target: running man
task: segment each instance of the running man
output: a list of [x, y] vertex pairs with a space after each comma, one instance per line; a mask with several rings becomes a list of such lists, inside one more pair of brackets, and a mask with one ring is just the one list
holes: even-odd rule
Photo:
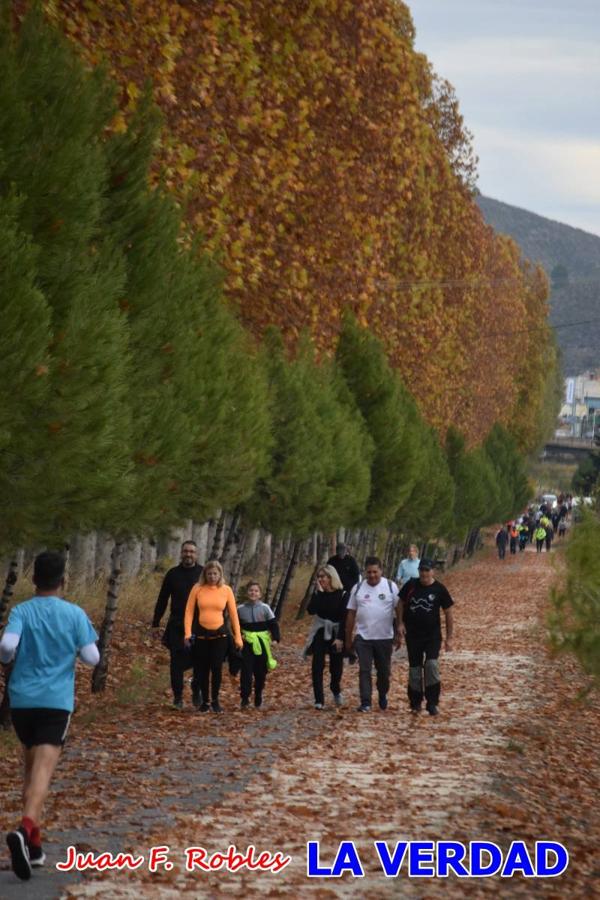
[[23, 815], [19, 827], [7, 835], [13, 871], [22, 880], [30, 879], [33, 867], [42, 866], [46, 858], [41, 844], [40, 825], [43, 808], [67, 733], [74, 704], [74, 675], [77, 656], [87, 665], [94, 666], [100, 661], [96, 643], [98, 636], [85, 613], [80, 607], [61, 598], [64, 582], [65, 561], [57, 552], [43, 552], [35, 558], [33, 580], [37, 590], [34, 597], [12, 608], [0, 645], [0, 663], [14, 663], [8, 687], [13, 726], [23, 747], [24, 762]]

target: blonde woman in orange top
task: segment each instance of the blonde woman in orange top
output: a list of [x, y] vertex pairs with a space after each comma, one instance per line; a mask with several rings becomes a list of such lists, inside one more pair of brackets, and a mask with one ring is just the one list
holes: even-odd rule
[[[207, 562], [200, 576], [199, 583], [192, 588], [187, 601], [184, 619], [184, 631], [186, 643], [190, 646], [194, 635], [192, 651], [195, 683], [199, 685], [202, 697], [200, 711], [205, 712], [210, 708], [217, 713], [223, 712], [219, 702], [219, 694], [223, 663], [228, 649], [228, 633], [224, 618], [225, 608], [228, 612], [236, 648], [242, 650], [243, 644], [235, 600], [232, 590], [224, 581], [223, 567], [216, 559]], [[209, 707], [209, 679], [211, 703]]]

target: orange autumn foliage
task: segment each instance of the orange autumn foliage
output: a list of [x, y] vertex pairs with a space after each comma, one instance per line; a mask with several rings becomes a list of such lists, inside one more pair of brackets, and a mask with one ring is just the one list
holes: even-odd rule
[[[120, 110], [112, 127], [123, 130], [149, 77], [165, 123], [154, 170], [185, 205], [188, 220], [224, 265], [226, 295], [246, 326], [258, 337], [267, 324], [279, 324], [291, 344], [306, 327], [321, 350], [331, 352], [345, 307], [379, 336], [428, 420], [442, 432], [450, 421], [464, 432], [470, 444], [479, 443], [496, 420], [510, 426], [520, 416], [520, 441], [524, 447], [533, 440], [522, 413], [523, 401], [535, 404], [544, 376], [544, 358], [527, 364], [535, 370], [527, 382], [515, 377], [535, 347], [546, 346], [547, 288], [540, 273], [522, 268], [517, 247], [485, 225], [471, 193], [474, 163], [452, 88], [434, 76], [425, 57], [414, 50], [414, 30], [408, 7], [396, 0], [229, 0], [45, 0], [46, 11], [93, 64], [104, 60], [120, 87]], [[13, 7], [20, 14], [26, 3], [20, 0]]]

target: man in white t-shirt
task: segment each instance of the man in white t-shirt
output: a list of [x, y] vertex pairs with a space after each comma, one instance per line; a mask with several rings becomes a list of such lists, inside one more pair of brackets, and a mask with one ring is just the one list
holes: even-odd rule
[[392, 651], [394, 646], [399, 647], [404, 627], [398, 613], [398, 589], [396, 584], [383, 576], [381, 561], [376, 557], [368, 557], [365, 562], [365, 579], [360, 581], [353, 589], [348, 603], [346, 621], [346, 650], [350, 653], [353, 643], [353, 633], [356, 626], [354, 645], [359, 661], [359, 679], [360, 701], [359, 711], [368, 712], [371, 708], [372, 686], [372, 668], [374, 663], [377, 675], [378, 702], [381, 710], [387, 709], [390, 679]]

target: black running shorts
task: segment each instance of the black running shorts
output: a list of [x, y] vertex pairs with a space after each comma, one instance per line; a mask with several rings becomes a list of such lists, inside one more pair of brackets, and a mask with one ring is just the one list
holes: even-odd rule
[[69, 726], [71, 714], [68, 710], [48, 708], [18, 708], [11, 710], [11, 717], [15, 731], [21, 743], [28, 749], [36, 745], [47, 744], [60, 746], [64, 744]]

